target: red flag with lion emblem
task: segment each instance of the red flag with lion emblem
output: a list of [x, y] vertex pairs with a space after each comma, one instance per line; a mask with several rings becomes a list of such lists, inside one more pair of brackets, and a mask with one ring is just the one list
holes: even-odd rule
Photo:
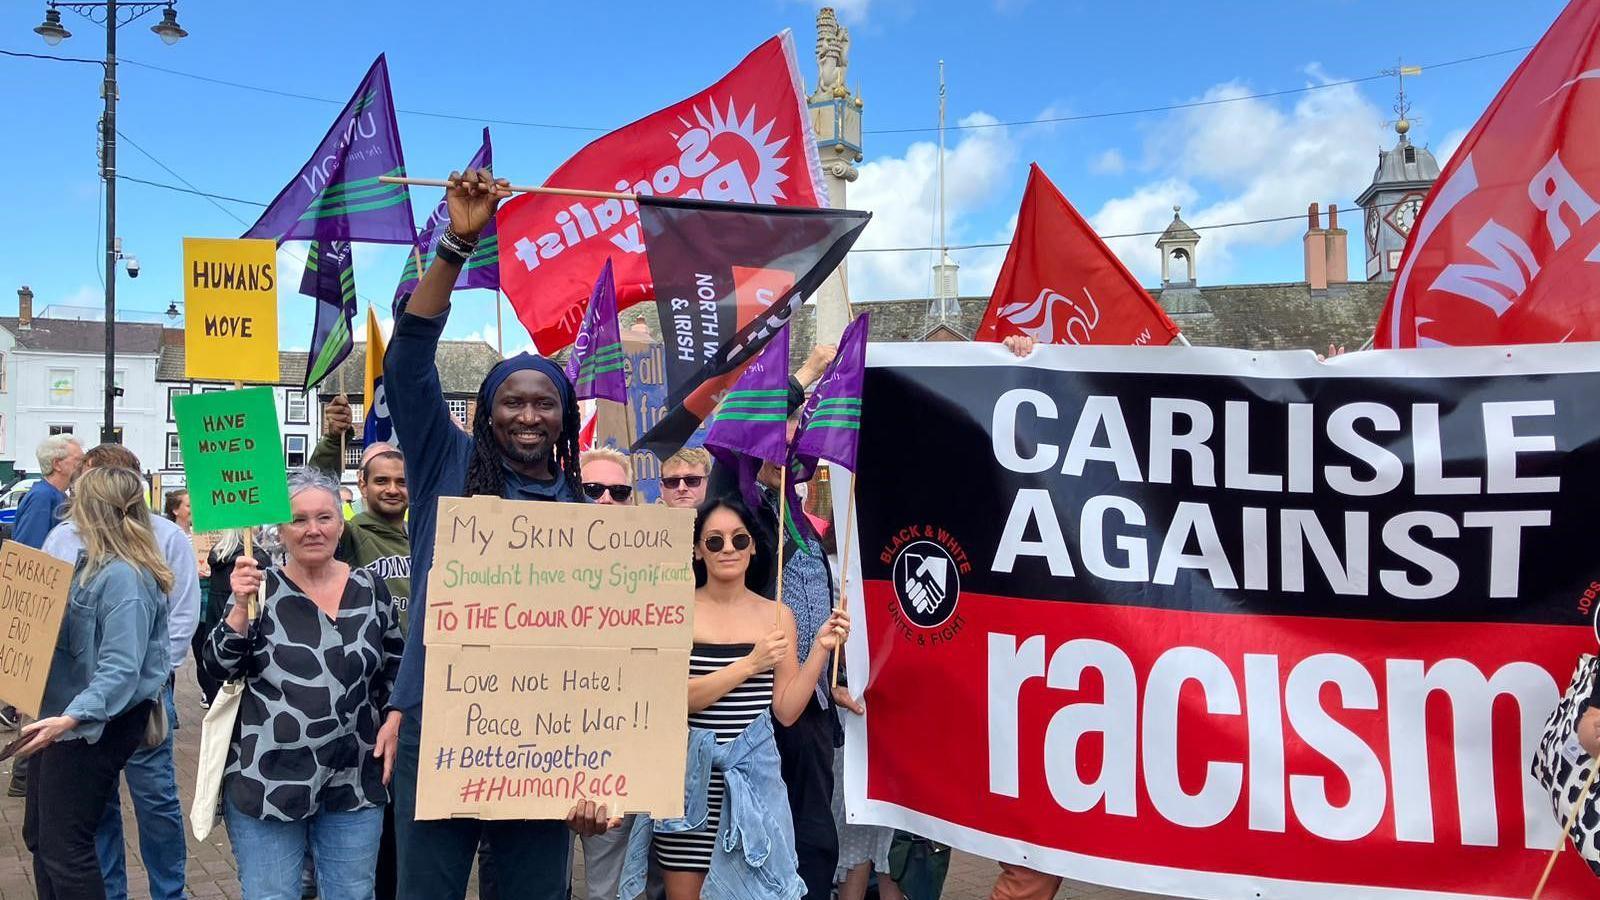
[[975, 339], [996, 342], [1012, 335], [1027, 335], [1045, 344], [1165, 345], [1178, 336], [1179, 329], [1038, 167], [1032, 164], [1016, 230]]
[[[824, 207], [828, 204], [790, 33], [786, 31], [762, 44], [712, 87], [595, 140], [557, 169], [545, 182], [545, 186], [785, 206]], [[540, 351], [548, 354], [571, 344], [581, 324], [594, 277], [608, 255], [614, 259], [618, 310], [654, 297], [637, 205], [630, 201], [524, 194], [505, 203], [498, 213], [501, 285]]]
[[1386, 348], [1600, 340], [1600, 146], [1595, 140], [1593, 124], [1600, 118], [1600, 3], [1572, 2], [1517, 69], [1450, 159], [1415, 221], [1387, 304], [1375, 330], [1374, 347]]

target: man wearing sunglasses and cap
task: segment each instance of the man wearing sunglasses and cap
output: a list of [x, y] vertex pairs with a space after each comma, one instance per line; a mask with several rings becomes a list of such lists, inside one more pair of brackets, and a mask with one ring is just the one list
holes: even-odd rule
[[611, 824], [606, 808], [588, 801], [575, 804], [565, 820], [415, 820], [426, 647], [422, 635], [427, 605], [427, 582], [433, 559], [438, 497], [486, 495], [518, 500], [582, 502], [578, 447], [579, 415], [572, 388], [559, 365], [525, 352], [496, 364], [480, 386], [469, 434], [453, 422], [442, 393], [435, 356], [448, 316], [453, 285], [501, 200], [510, 194], [508, 183], [481, 169], [452, 175], [445, 195], [451, 224], [413, 295], [398, 308], [383, 372], [390, 396], [406, 399], [390, 406], [395, 433], [406, 450], [404, 465], [411, 501], [412, 564], [410, 634], [383, 731], [398, 729], [399, 745], [393, 782], [399, 863], [398, 896], [404, 900], [447, 900], [464, 897], [480, 836], [492, 850], [499, 896], [535, 900], [566, 900], [571, 843], [567, 827], [581, 835], [603, 834]]

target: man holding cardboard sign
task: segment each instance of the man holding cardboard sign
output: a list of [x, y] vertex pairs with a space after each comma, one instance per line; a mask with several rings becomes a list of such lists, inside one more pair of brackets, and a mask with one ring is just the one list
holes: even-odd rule
[[[406, 453], [406, 474], [412, 501], [412, 597], [408, 646], [391, 702], [391, 716], [403, 716], [393, 787], [400, 866], [398, 897], [426, 900], [463, 897], [480, 836], [486, 837], [494, 855], [496, 879], [503, 897], [565, 900], [570, 839], [560, 820], [417, 819], [425, 673], [430, 672], [422, 625], [428, 618], [428, 597], [440, 498], [482, 495], [513, 500], [580, 502], [577, 443], [578, 411], [571, 387], [560, 367], [543, 358], [524, 353], [496, 365], [481, 385], [470, 436], [454, 425], [443, 397], [435, 357], [457, 275], [510, 186], [480, 170], [451, 178], [455, 185], [446, 192], [451, 228], [440, 240], [436, 257], [408, 303], [399, 311], [385, 361], [384, 379], [391, 396], [406, 397], [406, 402], [391, 406], [395, 432]], [[580, 834], [602, 833], [610, 826], [608, 805], [590, 800], [571, 803], [565, 823]]]

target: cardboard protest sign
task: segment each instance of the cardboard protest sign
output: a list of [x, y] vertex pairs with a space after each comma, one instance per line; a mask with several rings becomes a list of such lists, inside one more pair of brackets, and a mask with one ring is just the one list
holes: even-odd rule
[[441, 498], [424, 634], [428, 646], [420, 755], [427, 775], [419, 780], [416, 810], [419, 820], [461, 816], [490, 819], [561, 818], [582, 799], [604, 804], [613, 816], [636, 811], [671, 817], [682, 815], [687, 731], [688, 652], [692, 644], [692, 511], [655, 506], [623, 507], [475, 498]]
[[491, 647], [430, 644], [427, 662], [416, 814], [420, 820], [465, 815], [488, 819], [563, 818], [579, 800], [605, 804], [611, 816], [635, 811], [670, 817], [682, 816], [687, 735], [688, 650]]
[[174, 398], [173, 406], [196, 531], [211, 531], [285, 522], [290, 516], [286, 469], [272, 388], [258, 387], [237, 390], [187, 395]]
[[184, 238], [185, 368], [188, 379], [269, 382], [279, 381], [276, 242], [271, 240]]
[[440, 500], [434, 563], [429, 575], [425, 641], [431, 646], [437, 643], [502, 646], [659, 647], [687, 649], [692, 643], [692, 511], [666, 508], [516, 501], [488, 497], [446, 498]]
[[31, 717], [37, 717], [66, 607], [73, 566], [40, 551], [12, 541], [6, 541], [0, 548], [0, 698]]

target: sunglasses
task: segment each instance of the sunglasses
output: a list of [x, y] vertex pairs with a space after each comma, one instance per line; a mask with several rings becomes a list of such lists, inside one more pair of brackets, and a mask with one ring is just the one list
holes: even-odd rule
[[[728, 543], [721, 534], [713, 534], [703, 539], [703, 545], [709, 553], [721, 553]], [[741, 552], [750, 548], [753, 539], [749, 533], [741, 532], [732, 536], [731, 543], [734, 550]]]
[[698, 489], [705, 480], [705, 476], [697, 475], [689, 475], [685, 476], [663, 476], [660, 480], [661, 484], [671, 491], [679, 488], [680, 484], [690, 489]]
[[633, 489], [632, 485], [606, 484], [595, 482], [584, 482], [581, 487], [585, 495], [591, 500], [598, 500], [609, 491], [613, 500], [620, 503], [626, 502], [631, 496]]

